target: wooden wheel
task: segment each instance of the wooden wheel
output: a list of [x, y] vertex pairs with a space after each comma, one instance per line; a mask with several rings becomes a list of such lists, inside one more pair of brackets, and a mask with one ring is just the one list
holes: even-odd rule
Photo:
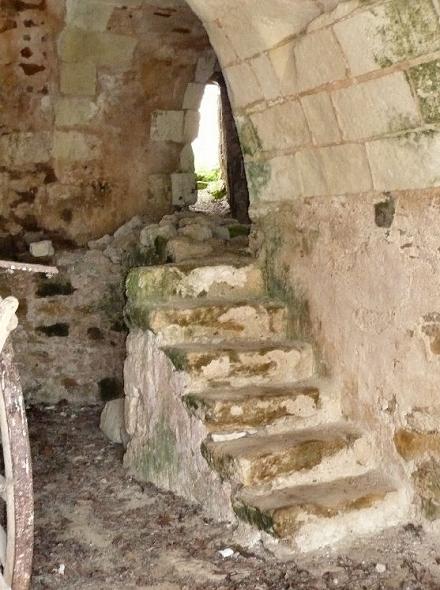
[[0, 501], [4, 508], [4, 518], [0, 528], [0, 589], [27, 590], [30, 583], [33, 549], [33, 495], [31, 457], [24, 403], [18, 373], [13, 361], [13, 352], [11, 344], [7, 339], [9, 334], [17, 325], [15, 313], [19, 303], [13, 296], [0, 301], [0, 424], [4, 474], [0, 474]]

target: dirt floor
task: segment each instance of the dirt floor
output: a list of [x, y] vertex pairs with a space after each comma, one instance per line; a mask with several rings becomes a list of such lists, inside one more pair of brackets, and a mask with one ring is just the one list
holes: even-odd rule
[[[329, 550], [316, 555], [300, 556], [293, 562], [281, 563], [270, 557], [257, 556], [233, 544], [231, 527], [214, 523], [205, 518], [201, 511], [168, 493], [164, 493], [149, 485], [139, 484], [128, 477], [121, 464], [122, 448], [108, 443], [98, 429], [99, 415], [96, 409], [73, 408], [61, 404], [52, 408], [33, 407], [29, 412], [36, 495], [36, 543], [32, 589], [64, 589], [129, 590], [134, 588], [148, 590], [307, 590], [325, 589], [364, 590], [417, 590], [440, 589], [440, 541], [410, 524], [380, 537], [366, 540], [347, 551]], [[234, 550], [233, 557], [223, 558], [219, 552], [227, 547]]]

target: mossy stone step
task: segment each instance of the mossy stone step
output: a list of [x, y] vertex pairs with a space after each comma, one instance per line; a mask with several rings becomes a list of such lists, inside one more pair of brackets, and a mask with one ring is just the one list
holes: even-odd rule
[[205, 458], [208, 462], [224, 479], [228, 479], [246, 486], [255, 486], [269, 483], [280, 476], [287, 477], [296, 472], [310, 471], [327, 459], [352, 446], [355, 441], [359, 438], [359, 434], [341, 427], [322, 429], [308, 429], [293, 433], [267, 436], [250, 436], [233, 440], [220, 442], [204, 441], [202, 451]]
[[139, 307], [150, 304], [154, 301], [159, 302], [187, 299], [222, 299], [233, 300], [264, 297], [264, 282], [261, 270], [252, 259], [217, 258], [212, 260], [191, 262], [179, 265], [170, 264], [166, 265], [136, 268], [131, 270], [127, 278], [126, 287], [128, 306]]
[[243, 387], [255, 385], [285, 385], [311, 378], [314, 371], [314, 357], [311, 345], [301, 342], [265, 342], [248, 342], [244, 343], [209, 345], [195, 344], [163, 347], [163, 351], [167, 354], [178, 370], [187, 371], [190, 380], [189, 389], [193, 392], [205, 391], [209, 386], [216, 387], [224, 386], [235, 387]]
[[228, 432], [246, 429], [263, 427], [283, 418], [309, 416], [318, 410], [320, 395], [319, 389], [314, 385], [301, 384], [281, 387], [250, 387], [234, 389], [210, 389], [199, 394], [188, 394], [183, 398], [188, 410], [202, 420], [210, 432]]
[[[309, 545], [319, 546], [325, 544], [328, 536], [344, 536], [347, 532], [344, 527], [350, 527], [352, 535], [358, 525], [361, 533], [373, 532], [384, 528], [393, 518], [391, 513], [387, 524], [382, 518], [388, 516], [386, 512], [381, 512], [381, 504], [388, 495], [396, 493], [396, 487], [383, 476], [375, 471], [364, 475], [337, 479], [329, 482], [298, 486], [282, 489], [263, 495], [254, 492], [251, 488], [240, 490], [233, 502], [234, 511], [239, 518], [255, 527], [281, 539], [293, 539], [301, 535], [301, 529]], [[322, 537], [313, 539], [313, 535]], [[392, 504], [387, 511], [392, 510]]]
[[271, 301], [248, 300], [244, 302], [227, 302], [219, 300], [183, 301], [157, 305], [153, 307], [136, 308], [135, 316], [141, 328], [148, 328], [158, 335], [162, 344], [168, 345], [194, 342], [217, 343], [230, 340], [235, 341], [257, 340], [261, 341], [286, 339], [287, 315], [286, 305]]

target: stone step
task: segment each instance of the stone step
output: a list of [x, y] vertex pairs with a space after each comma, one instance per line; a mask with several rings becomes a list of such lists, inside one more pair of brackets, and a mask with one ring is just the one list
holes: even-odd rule
[[320, 390], [316, 385], [305, 382], [281, 387], [259, 386], [232, 389], [228, 388], [209, 389], [198, 394], [189, 394], [184, 397], [184, 402], [191, 413], [203, 421], [208, 430], [213, 433], [227, 433], [246, 430], [259, 429], [290, 418], [302, 419], [310, 417], [317, 412], [320, 406]]
[[404, 491], [398, 491], [392, 482], [376, 471], [356, 477], [346, 477], [323, 483], [290, 487], [265, 494], [259, 494], [251, 488], [241, 490], [233, 501], [234, 509], [240, 519], [263, 531], [278, 538], [287, 540], [298, 550], [309, 551], [333, 544], [343, 539], [349, 541], [357, 536], [377, 533], [388, 527], [400, 525], [407, 517], [409, 500]]
[[231, 302], [206, 300], [202, 301], [182, 301], [159, 305], [152, 308], [145, 307], [136, 309], [136, 316], [138, 320], [143, 320], [142, 327], [148, 328], [159, 336], [159, 345], [170, 345], [182, 343], [218, 343], [228, 341], [238, 342], [251, 340], [268, 341], [285, 340], [287, 325], [287, 310], [285, 305], [271, 301], [253, 301], [249, 299], [245, 302]]
[[[345, 458], [348, 450], [353, 448], [355, 442], [360, 438], [360, 434], [344, 426], [339, 426], [316, 429], [308, 429], [287, 434], [267, 436], [251, 436], [228, 441], [216, 442], [210, 440], [204, 441], [202, 451], [205, 458], [213, 469], [220, 473], [222, 478], [247, 486], [282, 486], [288, 477], [300, 473], [304, 480], [304, 474], [310, 473], [319, 466], [321, 471], [325, 468], [322, 463], [332, 463], [332, 459], [338, 455]], [[327, 469], [334, 473], [334, 468], [330, 464]]]
[[265, 292], [264, 281], [261, 271], [252, 259], [246, 258], [218, 258], [205, 261], [194, 261], [179, 265], [167, 265], [136, 268], [130, 271], [126, 282], [128, 306], [141, 307], [153, 301], [172, 301], [184, 299], [190, 299], [243, 300], [247, 298], [254, 298], [263, 297]]
[[271, 343], [250, 342], [245, 344], [217, 345], [183, 345], [162, 348], [172, 361], [178, 370], [186, 371], [188, 375], [188, 390], [196, 393], [205, 390], [210, 387], [242, 387], [258, 385], [285, 385], [312, 377], [314, 370], [314, 355], [311, 345], [301, 342]]

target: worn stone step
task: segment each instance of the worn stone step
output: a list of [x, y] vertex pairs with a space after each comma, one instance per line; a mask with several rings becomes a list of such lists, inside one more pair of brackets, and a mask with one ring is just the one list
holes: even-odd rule
[[233, 258], [220, 258], [202, 262], [198, 261], [179, 265], [167, 265], [136, 268], [130, 271], [126, 283], [128, 306], [135, 308], [141, 307], [152, 302], [190, 299], [243, 300], [247, 298], [254, 298], [263, 297], [265, 289], [262, 273], [254, 261], [248, 258], [239, 259]]
[[291, 417], [299, 419], [307, 418], [318, 411], [320, 404], [320, 391], [317, 386], [306, 382], [279, 387], [267, 386], [256, 386], [240, 388], [227, 388], [209, 389], [198, 394], [188, 394], [184, 397], [184, 401], [189, 411], [202, 420], [209, 431], [215, 433], [226, 433], [251, 429], [259, 429]]
[[409, 500], [404, 490], [398, 491], [393, 483], [378, 472], [374, 471], [357, 477], [346, 477], [323, 483], [290, 487], [261, 495], [250, 488], [241, 490], [233, 502], [235, 512], [240, 519], [278, 538], [287, 540], [299, 550], [308, 551], [333, 544], [343, 539], [348, 542], [356, 536], [376, 533], [388, 527], [400, 524], [407, 518]]
[[285, 478], [300, 472], [306, 473], [339, 454], [345, 455], [348, 448], [352, 447], [360, 437], [359, 433], [346, 427], [338, 426], [324, 429], [309, 429], [287, 434], [267, 436], [251, 436], [228, 441], [216, 442], [208, 440], [203, 443], [203, 455], [210, 465], [224, 478], [246, 486], [280, 485], [279, 478]]
[[314, 371], [314, 357], [311, 345], [301, 342], [271, 343], [250, 342], [241, 344], [237, 343], [229, 345], [224, 344], [214, 345], [182, 345], [163, 348], [178, 370], [186, 371], [188, 375], [188, 389], [193, 392], [205, 390], [209, 387], [218, 387], [222, 386], [241, 387], [256, 385], [283, 385], [306, 379], [311, 378]]
[[287, 309], [285, 305], [272, 301], [255, 301], [249, 300], [242, 302], [231, 302], [206, 300], [202, 301], [182, 301], [158, 305], [152, 308], [137, 309], [136, 318], [143, 321], [141, 327], [151, 329], [159, 338], [160, 343], [166, 345], [195, 342], [206, 343], [220, 343], [228, 340], [236, 342], [250, 340], [266, 341], [286, 338], [287, 320]]

